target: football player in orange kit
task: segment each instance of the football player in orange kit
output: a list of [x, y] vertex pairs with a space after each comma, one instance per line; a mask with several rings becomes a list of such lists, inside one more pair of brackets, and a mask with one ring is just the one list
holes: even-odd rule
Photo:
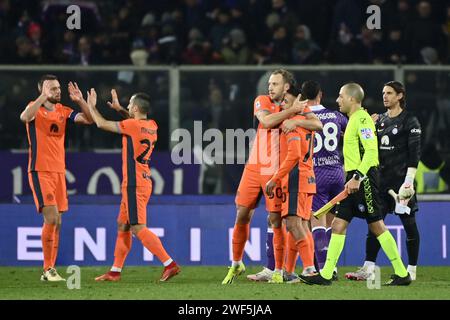
[[[147, 206], [152, 190], [152, 183], [150, 176], [149, 160], [157, 140], [157, 125], [155, 121], [146, 117], [150, 107], [150, 97], [144, 93], [137, 93], [132, 96], [128, 104], [129, 119], [118, 122], [105, 120], [96, 108], [97, 96], [95, 90], [91, 89], [88, 93], [88, 103], [94, 121], [100, 129], [121, 134], [122, 138], [122, 170], [123, 174], [122, 189], [122, 198], [118, 220], [118, 233], [115, 248], [113, 266], [109, 272], [96, 278], [95, 281], [118, 281], [121, 277], [121, 272], [126, 258], [131, 248], [132, 240], [132, 233], [140, 240], [143, 245], [163, 263], [164, 269], [160, 281], [166, 281], [179, 273], [180, 268], [167, 253], [158, 237], [147, 228]], [[114, 105], [118, 104], [117, 94], [112, 91]]]
[[[279, 111], [285, 95], [290, 87], [295, 86], [296, 82], [292, 73], [282, 69], [272, 71], [268, 84], [269, 95], [258, 96], [254, 103], [254, 126], [257, 131], [256, 137], [247, 163], [244, 170], [235, 200], [237, 208], [237, 214], [234, 227], [232, 244], [233, 248], [233, 255], [232, 264], [222, 284], [231, 284], [237, 276], [246, 271], [242, 260], [245, 244], [249, 237], [249, 226], [252, 216], [265, 187], [279, 164], [279, 130], [277, 126], [294, 114], [304, 109], [300, 102], [288, 110]], [[275, 259], [275, 271], [282, 273], [282, 266], [284, 259], [284, 235], [281, 220], [281, 188], [277, 187], [277, 191], [272, 197], [265, 194], [266, 208], [269, 213], [269, 220], [274, 232], [273, 242]], [[321, 129], [321, 122], [312, 114], [311, 129]]]
[[41, 237], [44, 261], [41, 281], [66, 281], [56, 271], [55, 266], [59, 245], [59, 236], [63, 213], [68, 210], [68, 204], [65, 175], [65, 149], [64, 145], [67, 119], [77, 124], [91, 124], [92, 120], [88, 107], [76, 83], [69, 82], [68, 89], [71, 100], [79, 105], [82, 111], [81, 113], [61, 104], [61, 87], [56, 75], [43, 75], [38, 83], [39, 98], [30, 102], [20, 116], [21, 121], [26, 124], [29, 146], [29, 156], [28, 173], [29, 181], [36, 207], [38, 212], [43, 214], [44, 223]]
[[[313, 156], [314, 132], [297, 126], [296, 129], [288, 133], [282, 133], [280, 141], [280, 158], [282, 162], [280, 166], [271, 179], [267, 182], [265, 190], [268, 195], [273, 195], [273, 191], [277, 185], [281, 182], [282, 194], [282, 210], [281, 217], [285, 219], [290, 241], [288, 247], [296, 248], [302, 260], [304, 269], [303, 274], [314, 274], [316, 271], [314, 265], [314, 244], [311, 232], [309, 230], [309, 222], [311, 215], [313, 195], [316, 193], [315, 177], [313, 167]], [[292, 108], [297, 95], [300, 97], [300, 91], [294, 87], [289, 90], [285, 97], [286, 102], [282, 107], [286, 109]], [[293, 272], [292, 266], [295, 268], [295, 261], [297, 257], [296, 253], [290, 257], [288, 255], [286, 263], [292, 265], [287, 268], [289, 272]], [[304, 113], [292, 115], [291, 119], [296, 120], [300, 120], [305, 118]], [[283, 283], [283, 278], [280, 274], [278, 277], [273, 277], [272, 281], [278, 283]], [[303, 112], [311, 112], [308, 108]], [[291, 254], [290, 250], [287, 254]]]

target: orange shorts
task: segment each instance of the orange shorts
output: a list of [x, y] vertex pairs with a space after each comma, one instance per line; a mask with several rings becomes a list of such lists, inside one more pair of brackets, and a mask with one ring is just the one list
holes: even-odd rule
[[310, 220], [311, 216], [313, 198], [314, 194], [308, 193], [292, 193], [294, 194], [285, 193], [285, 198], [287, 200], [283, 202], [282, 209], [282, 213], [281, 215], [283, 218], [289, 216], [296, 216], [300, 217], [305, 220]]
[[265, 186], [272, 176], [265, 176], [258, 173], [260, 172], [250, 170], [245, 167], [237, 192], [235, 200], [236, 205], [243, 206], [252, 209], [256, 208], [263, 194], [264, 194], [266, 202], [266, 210], [269, 212], [281, 212], [282, 194], [281, 186], [278, 183], [274, 191], [274, 195], [271, 197], [267, 196], [265, 192]]
[[152, 190], [152, 186], [149, 187], [122, 187], [122, 198], [120, 206], [120, 209], [117, 221], [118, 223], [134, 225], [139, 224], [147, 225], [147, 206]]
[[33, 171], [28, 173], [30, 187], [32, 191], [35, 204], [38, 212], [41, 213], [44, 206], [56, 206], [59, 212], [64, 212], [68, 210], [68, 199], [67, 195], [65, 173]]

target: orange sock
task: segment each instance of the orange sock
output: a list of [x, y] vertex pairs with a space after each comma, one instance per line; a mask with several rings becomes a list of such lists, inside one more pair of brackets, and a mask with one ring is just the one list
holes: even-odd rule
[[44, 258], [44, 262], [43, 266], [45, 271], [46, 270], [54, 265], [52, 263], [52, 255], [54, 239], [55, 235], [56, 225], [52, 224], [48, 224], [44, 223], [42, 230], [41, 237], [43, 253]]
[[285, 254], [285, 248], [284, 243], [285, 245], [284, 233], [286, 232], [283, 232], [284, 226], [283, 226], [279, 228], [272, 228], [273, 232], [273, 243], [274, 253], [275, 265], [275, 269], [281, 270], [284, 266]]
[[145, 248], [146, 248], [154, 255], [163, 263], [172, 258], [170, 258], [170, 257], [165, 250], [159, 238], [152, 232], [147, 228], [142, 228], [137, 234], [138, 239], [141, 241]]
[[281, 228], [282, 230], [284, 242], [283, 243], [285, 249], [285, 253], [287, 248], [288, 242], [288, 234], [286, 226], [283, 224], [282, 223], [282, 228]]
[[309, 230], [307, 235], [308, 239], [308, 242], [310, 246], [310, 250], [312, 254], [313, 258], [314, 256], [314, 240], [311, 232]]
[[250, 229], [250, 225], [248, 224], [235, 224], [233, 232], [232, 243], [233, 257], [233, 261], [242, 261], [245, 245], [249, 237]]
[[296, 264], [298, 256], [298, 251], [297, 249], [296, 242], [291, 233], [289, 233], [291, 232], [287, 233], [287, 241], [286, 256], [286, 260], [285, 267], [287, 272], [292, 273], [295, 271]]
[[114, 256], [114, 260], [113, 267], [119, 268], [122, 269], [126, 258], [128, 254], [131, 249], [132, 241], [132, 235], [131, 231], [118, 231], [115, 247]]
[[310, 242], [308, 237], [303, 238], [303, 239], [296, 241], [296, 246], [303, 264], [303, 268], [314, 266], [314, 259], [313, 255], [311, 251]]
[[53, 244], [52, 255], [52, 266], [55, 267], [58, 253], [59, 243], [60, 234], [60, 230], [59, 228], [55, 228], [54, 240]]

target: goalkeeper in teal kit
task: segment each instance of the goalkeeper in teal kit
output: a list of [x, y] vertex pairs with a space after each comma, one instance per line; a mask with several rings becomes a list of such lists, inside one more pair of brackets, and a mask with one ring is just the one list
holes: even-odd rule
[[379, 197], [378, 146], [374, 122], [366, 111], [360, 106], [364, 96], [364, 92], [360, 85], [353, 83], [349, 83], [341, 87], [337, 101], [340, 111], [348, 115], [349, 121], [344, 136], [343, 150], [344, 160], [344, 167], [346, 174], [346, 181], [345, 188], [350, 195], [340, 203], [336, 216], [332, 224], [332, 234], [329, 245], [325, 266], [318, 274], [307, 276], [300, 276], [301, 280], [307, 284], [330, 285], [333, 272], [344, 246], [347, 228], [353, 217], [361, 218], [366, 220], [370, 230], [376, 237], [385, 253], [388, 257], [394, 269], [394, 273], [385, 285], [407, 285], [411, 284], [411, 279], [400, 257], [395, 240], [387, 229], [383, 221]]

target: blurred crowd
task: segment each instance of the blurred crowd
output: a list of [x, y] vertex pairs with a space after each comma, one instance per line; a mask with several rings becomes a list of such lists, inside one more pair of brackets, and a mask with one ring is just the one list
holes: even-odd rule
[[[69, 30], [66, 26], [68, 2], [55, 0], [0, 0], [0, 64], [67, 64], [82, 65], [115, 64], [153, 65], [158, 64], [341, 64], [349, 63], [388, 64], [445, 64], [450, 62], [450, 2], [445, 0], [199, 0], [147, 1], [143, 0], [91, 1], [69, 1], [81, 7], [81, 30]], [[381, 9], [381, 29], [370, 30], [365, 23], [371, 14], [366, 12], [368, 5], [378, 5]]]

